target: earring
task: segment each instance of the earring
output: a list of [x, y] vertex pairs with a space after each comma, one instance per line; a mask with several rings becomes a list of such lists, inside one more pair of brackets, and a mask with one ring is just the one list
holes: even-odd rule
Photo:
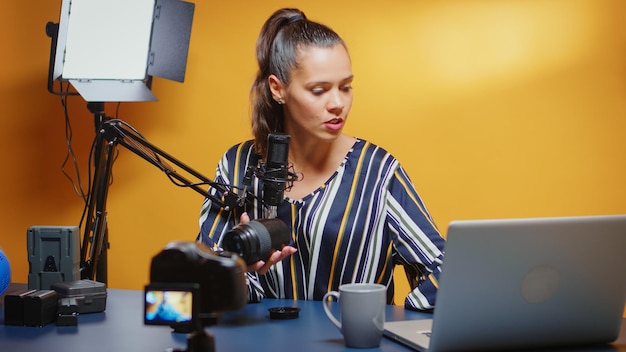
[[275, 101], [280, 105], [284, 104], [284, 100], [280, 98], [279, 98]]

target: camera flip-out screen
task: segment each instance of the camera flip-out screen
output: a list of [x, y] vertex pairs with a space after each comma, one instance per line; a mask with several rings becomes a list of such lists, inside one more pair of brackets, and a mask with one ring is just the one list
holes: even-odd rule
[[199, 284], [195, 283], [169, 283], [165, 284], [151, 283], [145, 287], [144, 294], [145, 298], [144, 311], [144, 323], [147, 325], [166, 325], [174, 327], [192, 327], [196, 321], [198, 314]]

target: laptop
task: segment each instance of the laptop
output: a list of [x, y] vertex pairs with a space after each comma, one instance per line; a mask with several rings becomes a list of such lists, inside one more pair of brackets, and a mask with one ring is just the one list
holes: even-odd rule
[[449, 226], [437, 300], [432, 319], [385, 322], [384, 336], [402, 343], [415, 350], [432, 352], [466, 350], [503, 350], [558, 347], [609, 343], [617, 339], [624, 312], [626, 296], [626, 215], [611, 215], [607, 216], [452, 221]]

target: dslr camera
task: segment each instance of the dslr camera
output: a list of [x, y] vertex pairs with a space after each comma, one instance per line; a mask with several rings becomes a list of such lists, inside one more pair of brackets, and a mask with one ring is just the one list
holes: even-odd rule
[[[224, 251], [216, 252], [206, 245], [198, 242], [175, 241], [167, 244], [163, 250], [152, 258], [150, 273], [150, 284], [145, 287], [146, 309], [152, 306], [154, 297], [170, 297], [169, 292], [181, 292], [180, 296], [190, 297], [190, 301], [186, 306], [186, 312], [190, 317], [188, 327], [197, 322], [207, 326], [213, 324], [221, 312], [239, 309], [247, 303], [248, 293], [245, 278], [246, 266], [243, 260], [236, 254]], [[146, 324], [167, 325], [184, 330], [184, 325], [172, 315], [167, 319], [161, 316], [150, 319], [150, 312], [146, 310], [145, 318]]]
[[178, 241], [171, 242], [152, 259], [150, 270], [150, 282], [145, 288], [144, 324], [149, 325], [168, 325], [181, 332], [197, 331], [200, 327], [216, 324], [221, 313], [231, 310], [236, 310], [244, 306], [248, 299], [248, 290], [246, 282], [247, 265], [263, 259], [267, 259], [273, 250], [279, 250], [290, 242], [289, 229], [280, 219], [262, 219], [240, 224], [224, 235], [222, 242], [224, 250], [215, 250], [200, 242]]

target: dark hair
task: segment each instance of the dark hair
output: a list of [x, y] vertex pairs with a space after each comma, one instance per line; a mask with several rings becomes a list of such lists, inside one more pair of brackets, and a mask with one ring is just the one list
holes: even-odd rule
[[268, 82], [268, 77], [272, 74], [278, 77], [284, 85], [289, 83], [292, 70], [298, 67], [298, 50], [311, 46], [329, 48], [339, 44], [345, 47], [345, 43], [334, 30], [322, 24], [308, 20], [303, 12], [294, 8], [283, 8], [273, 13], [264, 24], [259, 35], [256, 46], [256, 55], [259, 68], [254, 82], [251, 89], [252, 115], [252, 128], [255, 151], [264, 157], [267, 149], [267, 137], [269, 133], [284, 132], [284, 116], [283, 107], [273, 99]]

